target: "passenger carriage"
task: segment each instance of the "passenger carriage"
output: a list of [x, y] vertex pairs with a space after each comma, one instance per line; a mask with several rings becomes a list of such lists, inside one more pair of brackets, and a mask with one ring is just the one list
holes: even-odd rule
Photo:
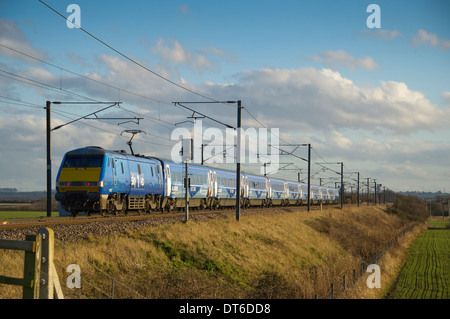
[[301, 194], [301, 184], [297, 182], [288, 182], [290, 181], [286, 182], [286, 204], [291, 205], [301, 205], [302, 201]]
[[329, 196], [328, 188], [323, 186], [319, 186], [320, 198], [320, 202], [323, 204], [328, 204], [330, 199]]
[[259, 206], [263, 207], [267, 205], [268, 193], [268, 179], [265, 177], [250, 175], [245, 175], [244, 180], [244, 198], [247, 206]]
[[269, 185], [268, 190], [269, 194], [270, 206], [275, 205], [279, 206], [280, 205], [284, 205], [285, 203], [286, 196], [285, 181], [283, 180], [269, 178]]
[[321, 196], [320, 191], [318, 186], [311, 186], [311, 198], [310, 202], [315, 205], [319, 204], [320, 200], [321, 200]]

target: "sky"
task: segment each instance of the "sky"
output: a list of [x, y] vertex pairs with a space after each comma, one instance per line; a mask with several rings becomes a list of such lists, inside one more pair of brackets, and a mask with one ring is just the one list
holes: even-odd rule
[[[68, 124], [52, 132], [52, 175], [54, 185], [63, 154], [73, 149], [93, 145], [112, 150], [129, 150], [127, 143], [131, 135], [124, 130], [138, 129], [144, 131], [133, 138], [133, 149], [138, 153], [170, 159], [178, 144], [177, 132], [182, 129], [194, 132], [195, 125], [202, 125], [203, 143], [209, 144], [207, 129], [226, 131], [222, 123], [236, 127], [237, 104], [205, 103], [183, 104], [200, 113], [194, 113], [172, 102], [242, 101], [242, 128], [257, 130], [260, 142], [266, 128], [283, 151], [278, 157], [280, 169], [269, 176], [293, 180], [305, 179], [307, 172], [307, 148], [302, 144], [311, 144], [312, 183], [333, 186], [340, 180], [340, 162], [344, 163], [344, 183], [354, 190], [358, 171], [362, 182], [378, 183], [394, 191], [450, 191], [450, 36], [450, 1], [411, 1], [352, 0], [330, 1], [271, 0], [221, 1], [192, 0], [154, 1], [0, 0], [0, 188], [16, 188], [23, 191], [46, 189], [46, 101], [89, 102], [93, 104], [52, 104], [51, 124], [54, 128], [112, 105], [96, 102], [122, 102], [87, 118]], [[262, 157], [258, 157], [256, 163], [243, 162], [242, 171], [261, 175]], [[211, 166], [233, 169], [234, 165], [220, 164], [220, 155]], [[76, 29], [66, 18], [81, 27]], [[211, 118], [197, 118], [201, 113]], [[275, 147], [266, 151], [274, 153]]]

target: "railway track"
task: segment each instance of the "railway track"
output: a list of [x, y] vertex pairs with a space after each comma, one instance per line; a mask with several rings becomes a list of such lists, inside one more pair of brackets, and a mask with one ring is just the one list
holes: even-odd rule
[[[171, 213], [166, 213], [138, 215], [134, 215], [126, 214], [128, 215], [94, 216], [70, 217], [52, 217], [28, 218], [25, 220], [16, 219], [4, 220], [0, 220], [0, 230], [22, 228], [40, 226], [63, 225], [69, 225], [82, 224], [96, 222], [125, 221], [140, 220], [156, 218], [164, 218], [184, 216], [184, 212], [169, 212]], [[190, 212], [190, 215], [201, 214], [206, 212]], [[211, 210], [207, 213], [213, 213]]]
[[[0, 220], [0, 230], [26, 228], [40, 226], [65, 225], [70, 225], [83, 224], [97, 222], [114, 222], [153, 219], [176, 217], [184, 218], [186, 212], [182, 211], [175, 212], [143, 214], [131, 213], [123, 215], [114, 215], [100, 216], [102, 215], [70, 217], [72, 216], [56, 217], [47, 217], [16, 219], [8, 219]], [[307, 206], [289, 206], [287, 207], [275, 207], [262, 209], [260, 208], [251, 208], [241, 209], [241, 213], [255, 213], [263, 211], [268, 213], [272, 210], [294, 211], [307, 211]], [[189, 216], [193, 216], [213, 214], [216, 215], [223, 214], [223, 215], [236, 213], [234, 209], [221, 209], [217, 210], [190, 210]], [[320, 209], [320, 206], [311, 206], [311, 210]]]

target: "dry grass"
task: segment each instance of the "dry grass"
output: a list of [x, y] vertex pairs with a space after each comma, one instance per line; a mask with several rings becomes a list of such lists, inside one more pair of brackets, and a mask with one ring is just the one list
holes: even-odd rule
[[[323, 297], [328, 290], [331, 282], [339, 282], [345, 273], [350, 274], [353, 269], [359, 269], [362, 260], [376, 251], [380, 246], [394, 237], [407, 224], [395, 215], [385, 214], [383, 206], [336, 209], [308, 212], [282, 212], [274, 214], [243, 216], [239, 223], [233, 218], [218, 218], [203, 222], [190, 221], [186, 224], [176, 224], [152, 227], [136, 232], [98, 238], [93, 235], [88, 239], [78, 242], [60, 242], [56, 244], [55, 261], [66, 298], [109, 298], [111, 291], [112, 278], [114, 278], [114, 298], [312, 298], [316, 295]], [[394, 277], [404, 256], [409, 240], [402, 240], [401, 244], [390, 250], [381, 263], [383, 290]], [[373, 298], [382, 296], [382, 291], [367, 288], [364, 276], [358, 286], [339, 298]], [[69, 264], [77, 264], [81, 267], [82, 289], [66, 289], [66, 279], [69, 274], [64, 271]], [[4, 285], [0, 285], [0, 298], [20, 297], [5, 291]], [[6, 261], [0, 260], [0, 265], [22, 263], [20, 256]]]

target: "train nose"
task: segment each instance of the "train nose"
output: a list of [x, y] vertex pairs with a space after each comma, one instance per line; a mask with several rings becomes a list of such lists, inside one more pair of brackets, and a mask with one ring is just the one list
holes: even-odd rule
[[65, 199], [65, 195], [66, 194], [62, 193], [59, 192], [55, 194], [55, 200], [59, 202], [63, 202]]

